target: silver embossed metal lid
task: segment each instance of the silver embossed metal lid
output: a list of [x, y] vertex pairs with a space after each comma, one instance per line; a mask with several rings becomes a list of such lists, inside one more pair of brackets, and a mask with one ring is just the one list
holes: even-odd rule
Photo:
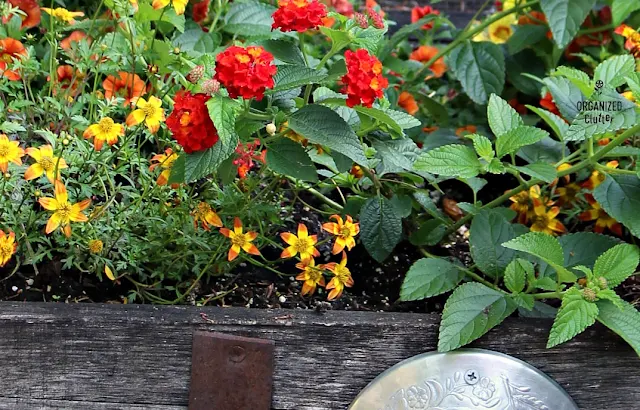
[[522, 361], [500, 353], [478, 349], [461, 349], [456, 351], [445, 353], [425, 353], [403, 361], [383, 372], [362, 391], [350, 406], [348, 410], [580, 410], [569, 395], [552, 379], [532, 366]]

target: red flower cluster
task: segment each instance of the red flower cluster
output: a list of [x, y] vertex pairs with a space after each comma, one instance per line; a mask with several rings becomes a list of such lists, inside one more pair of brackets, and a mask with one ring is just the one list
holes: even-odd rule
[[280, 0], [278, 9], [273, 14], [273, 20], [272, 29], [278, 28], [284, 32], [295, 31], [300, 32], [304, 32], [311, 29], [317, 29], [319, 25], [322, 25], [322, 19], [327, 16], [327, 10], [325, 5], [318, 2], [318, 0]]
[[562, 116], [555, 103], [551, 94], [551, 93], [547, 92], [544, 96], [540, 101], [540, 105], [547, 110], [558, 116], [562, 117]]
[[241, 95], [244, 99], [256, 98], [259, 102], [264, 96], [265, 89], [274, 87], [274, 82], [273, 78], [278, 68], [272, 64], [274, 58], [272, 54], [266, 51], [262, 47], [252, 46], [245, 48], [237, 46], [231, 46], [216, 56], [216, 73], [214, 78], [224, 85], [232, 98], [236, 98]]
[[[414, 23], [418, 21], [424, 17], [428, 15], [438, 15], [441, 13], [437, 10], [432, 8], [432, 7], [428, 5], [423, 7], [414, 7], [411, 12], [411, 22]], [[422, 29], [427, 30], [432, 29], [434, 25], [433, 21], [422, 25]]]
[[211, 97], [200, 93], [193, 95], [188, 91], [180, 91], [176, 95], [173, 111], [167, 119], [166, 124], [172, 133], [174, 138], [184, 149], [186, 153], [190, 153], [198, 151], [203, 151], [211, 147], [218, 142], [219, 138], [218, 133], [209, 115], [206, 103]]
[[266, 150], [264, 150], [258, 155], [255, 151], [260, 145], [260, 141], [256, 139], [253, 143], [246, 143], [248, 144], [239, 143], [235, 151], [238, 156], [232, 163], [237, 167], [238, 174], [241, 179], [244, 179], [249, 171], [254, 167], [254, 160], [266, 163]]
[[350, 50], [346, 51], [345, 56], [347, 70], [347, 74], [343, 76], [341, 80], [346, 86], [343, 91], [348, 94], [347, 105], [350, 107], [361, 104], [367, 107], [371, 107], [375, 99], [383, 97], [383, 89], [388, 86], [388, 81], [382, 74], [382, 64], [376, 57], [369, 54], [367, 50], [363, 49], [359, 49], [355, 52]]
[[193, 4], [192, 15], [193, 20], [197, 23], [201, 25], [207, 20], [210, 10], [210, 0], [201, 0]]

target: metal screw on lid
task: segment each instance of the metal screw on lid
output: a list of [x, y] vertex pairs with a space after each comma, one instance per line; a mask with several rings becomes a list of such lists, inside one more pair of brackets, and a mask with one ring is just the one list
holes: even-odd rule
[[425, 353], [403, 361], [383, 372], [362, 391], [350, 406], [349, 410], [525, 410], [580, 410], [569, 395], [552, 379], [532, 366], [522, 361], [500, 353], [479, 349], [461, 349], [450, 353]]

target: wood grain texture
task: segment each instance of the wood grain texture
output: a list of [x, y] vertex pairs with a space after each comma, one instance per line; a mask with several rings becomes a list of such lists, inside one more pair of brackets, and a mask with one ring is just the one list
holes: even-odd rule
[[[172, 410], [186, 408], [189, 387], [192, 333], [197, 329], [275, 340], [276, 347], [273, 409], [344, 409], [362, 388], [382, 371], [404, 359], [436, 348], [439, 317], [435, 315], [353, 312], [338, 311], [321, 314], [313, 311], [279, 310], [264, 311], [233, 308], [159, 307], [144, 305], [77, 305], [34, 303], [0, 303], [0, 409], [24, 410], [43, 409], [130, 409]], [[582, 410], [640, 410], [640, 360], [624, 342], [600, 326], [590, 329], [571, 342], [550, 350], [544, 348], [551, 321], [510, 319], [498, 328], [491, 331], [473, 346], [502, 352], [524, 360], [548, 374], [569, 392]]]

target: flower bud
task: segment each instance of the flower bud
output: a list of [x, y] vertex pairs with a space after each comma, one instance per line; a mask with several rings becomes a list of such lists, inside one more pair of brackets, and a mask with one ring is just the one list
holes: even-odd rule
[[275, 124], [273, 123], [269, 123], [266, 127], [266, 132], [271, 136], [273, 136], [276, 132], [277, 129]]
[[213, 79], [209, 79], [204, 81], [201, 87], [203, 93], [204, 93], [211, 96], [212, 95], [216, 94], [219, 90], [220, 88], [220, 84], [217, 80]]
[[5, 179], [9, 179], [11, 178], [11, 174], [9, 172], [5, 172], [7, 173], [3, 173], [5, 174], [3, 175]]
[[368, 28], [369, 24], [367, 18], [364, 14], [357, 12], [354, 15], [354, 19], [360, 28], [364, 29]]
[[36, 197], [40, 197], [42, 196], [42, 192], [40, 190], [36, 190], [34, 193], [35, 198]]
[[599, 277], [597, 280], [597, 283], [600, 288], [601, 289], [603, 290], [608, 288], [608, 283], [607, 279], [603, 277]]
[[595, 302], [596, 298], [596, 293], [593, 289], [589, 288], [586, 288], [582, 290], [583, 298], [587, 301], [591, 302]]
[[195, 67], [187, 74], [186, 78], [189, 82], [193, 84], [195, 84], [202, 78], [204, 74], [205, 68], [203, 65], [199, 65]]

